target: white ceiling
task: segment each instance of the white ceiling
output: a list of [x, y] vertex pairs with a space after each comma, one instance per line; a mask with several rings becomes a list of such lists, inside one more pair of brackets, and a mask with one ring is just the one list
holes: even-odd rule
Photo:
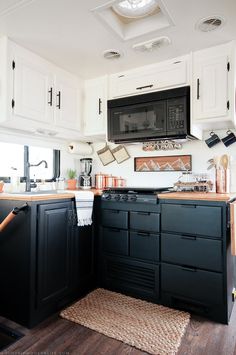
[[[16, 42], [50, 60], [62, 67], [84, 78], [94, 77], [108, 73], [112, 73], [160, 61], [187, 53], [191, 51], [223, 43], [236, 38], [236, 0], [162, 0], [176, 25], [127, 41], [121, 40], [116, 34], [103, 24], [98, 19], [90, 10], [107, 2], [107, 0], [0, 0], [0, 33], [8, 36]], [[171, 40], [171, 45], [152, 52], [138, 53], [131, 48], [133, 44], [160, 36], [168, 36]], [[195, 25], [199, 19], [215, 15], [223, 16], [227, 23], [220, 29], [207, 33], [203, 33], [196, 30]], [[108, 61], [102, 57], [102, 52], [107, 49], [117, 49], [123, 52], [124, 56], [117, 60]]]

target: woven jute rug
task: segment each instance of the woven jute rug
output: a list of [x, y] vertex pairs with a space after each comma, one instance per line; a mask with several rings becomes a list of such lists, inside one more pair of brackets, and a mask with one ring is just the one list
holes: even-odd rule
[[87, 295], [87, 296], [60, 313], [61, 316], [66, 319], [82, 325], [110, 337], [121, 341], [151, 354], [166, 355], [175, 355], [177, 351], [190, 319], [189, 313], [175, 310], [166, 307], [130, 297], [117, 293], [102, 289], [98, 289]]

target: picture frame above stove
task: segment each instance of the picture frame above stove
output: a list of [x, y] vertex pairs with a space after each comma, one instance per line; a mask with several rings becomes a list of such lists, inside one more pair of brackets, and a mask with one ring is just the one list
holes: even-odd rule
[[191, 171], [192, 169], [192, 156], [190, 155], [174, 155], [172, 156], [164, 156], [142, 157], [135, 157], [134, 160], [134, 171], [137, 172], [166, 172], [187, 171]]

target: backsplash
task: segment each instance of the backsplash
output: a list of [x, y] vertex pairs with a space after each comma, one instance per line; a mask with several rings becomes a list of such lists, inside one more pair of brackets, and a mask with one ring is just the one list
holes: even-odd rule
[[[172, 186], [178, 179], [181, 174], [181, 171], [175, 172], [134, 172], [134, 158], [137, 157], [160, 156], [175, 155], [192, 155], [192, 171], [195, 173], [208, 173], [211, 179], [215, 179], [214, 169], [208, 171], [207, 169], [208, 165], [207, 160], [215, 156], [220, 156], [223, 154], [227, 154], [231, 156], [231, 172], [232, 176], [231, 183], [231, 191], [236, 191], [236, 143], [226, 148], [222, 142], [209, 149], [204, 141], [194, 141], [190, 141], [183, 144], [183, 148], [179, 150], [161, 151], [152, 151], [146, 152], [142, 150], [142, 144], [126, 144], [125, 146], [131, 158], [118, 165], [116, 161], [115, 161], [106, 166], [103, 166], [96, 153], [96, 151], [104, 147], [104, 143], [98, 143], [94, 144], [94, 149], [95, 153], [93, 155], [94, 160], [93, 167], [93, 175], [100, 172], [107, 174], [111, 174], [115, 176], [121, 176], [126, 179], [127, 186], [146, 187], [157, 187]], [[225, 131], [217, 131], [220, 137], [225, 137]], [[112, 149], [114, 144], [109, 145]]]

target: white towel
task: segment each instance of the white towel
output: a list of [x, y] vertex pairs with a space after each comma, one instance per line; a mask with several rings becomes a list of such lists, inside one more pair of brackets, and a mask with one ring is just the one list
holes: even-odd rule
[[77, 225], [80, 226], [91, 225], [92, 223], [93, 202], [94, 200], [94, 193], [90, 191], [76, 191], [72, 193], [76, 194], [75, 195], [76, 206], [77, 214]]

